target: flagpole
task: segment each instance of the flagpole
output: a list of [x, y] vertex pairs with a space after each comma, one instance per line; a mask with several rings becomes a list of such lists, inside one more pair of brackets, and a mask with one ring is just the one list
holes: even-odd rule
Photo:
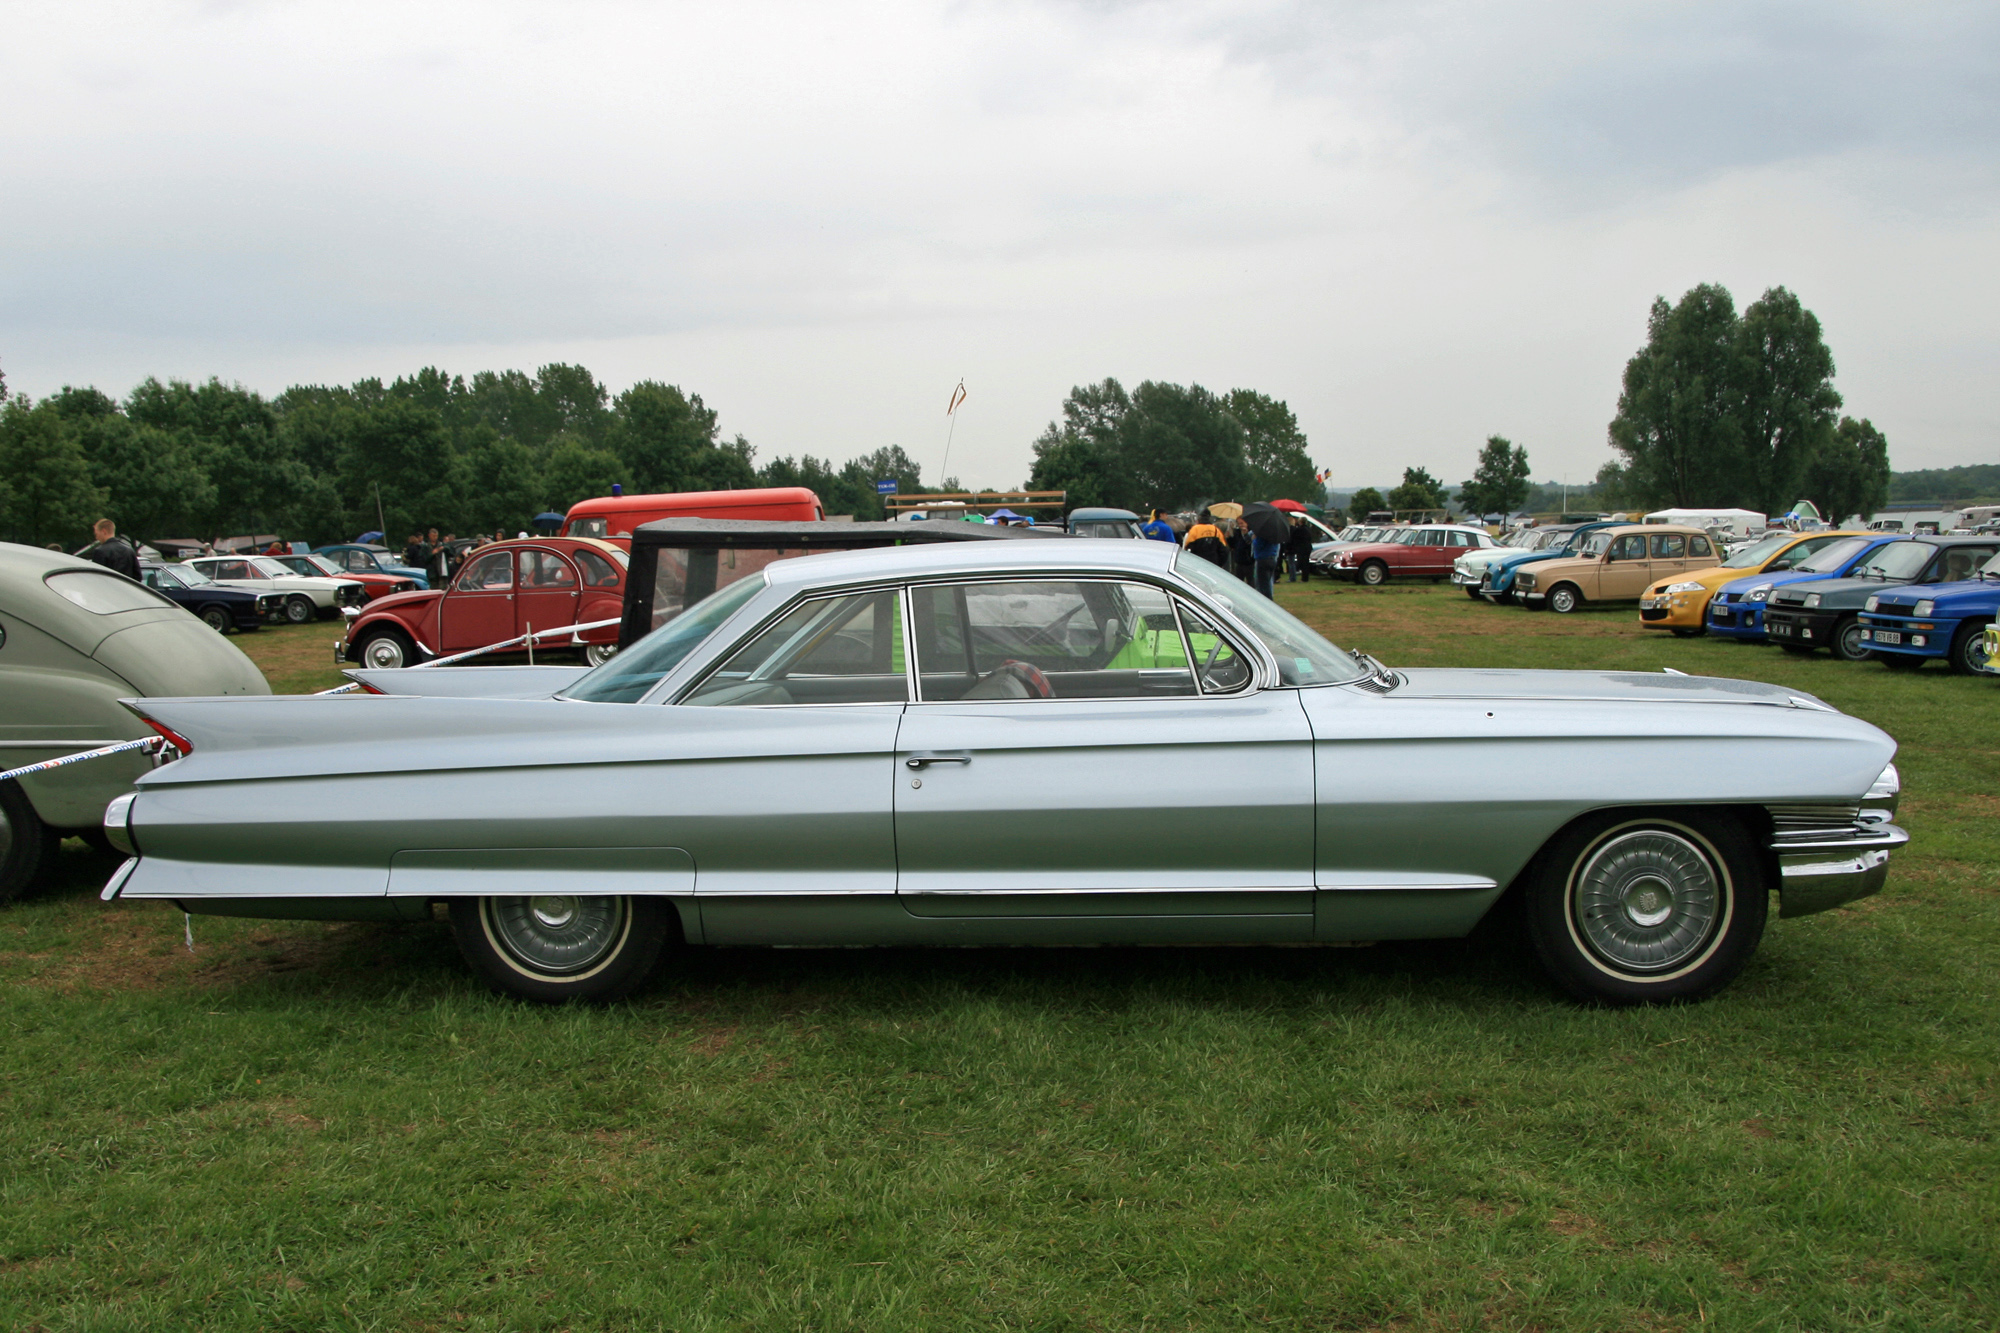
[[955, 410], [964, 400], [966, 396], [962, 377], [952, 394], [947, 411], [949, 425], [943, 464], [940, 469], [939, 483], [941, 486], [948, 476], [949, 455], [955, 430]]

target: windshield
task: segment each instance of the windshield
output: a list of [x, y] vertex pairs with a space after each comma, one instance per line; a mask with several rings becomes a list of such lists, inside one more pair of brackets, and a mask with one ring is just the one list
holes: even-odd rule
[[1796, 539], [1792, 533], [1781, 533], [1761, 540], [1736, 552], [1721, 563], [1723, 568], [1750, 568], [1761, 567], [1767, 560]]
[[734, 582], [683, 612], [575, 682], [562, 696], [580, 701], [629, 703], [635, 702], [676, 667], [719, 626], [768, 584], [762, 573]]
[[328, 576], [342, 575], [344, 571], [340, 570], [322, 557], [315, 555], [306, 555], [291, 558], [294, 563], [305, 566], [295, 572]]
[[1835, 573], [1870, 544], [1869, 539], [1855, 538], [1836, 542], [1819, 551], [1795, 567], [1794, 572], [1811, 573]]
[[1359, 679], [1369, 674], [1358, 662], [1246, 583], [1231, 576], [1207, 560], [1183, 551], [1175, 559], [1176, 572], [1228, 609], [1259, 638], [1277, 660], [1283, 684], [1294, 687], [1338, 684]]
[[215, 582], [207, 573], [197, 566], [189, 564], [172, 566], [172, 572], [180, 577], [183, 582], [191, 586], [202, 586]]
[[265, 557], [256, 557], [250, 562], [255, 569], [267, 577], [286, 577], [295, 575], [295, 571], [273, 558]]
[[1605, 529], [1589, 533], [1579, 554], [1586, 557], [1600, 557], [1607, 550], [1612, 540], [1612, 534]]
[[1914, 579], [1921, 572], [1932, 556], [1936, 548], [1927, 543], [1904, 541], [1889, 543], [1867, 558], [1854, 572], [1855, 577], [1880, 579], [1893, 581]]

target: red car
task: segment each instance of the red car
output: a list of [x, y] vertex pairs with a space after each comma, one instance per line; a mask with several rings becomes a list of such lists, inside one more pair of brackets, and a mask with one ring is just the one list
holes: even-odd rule
[[601, 539], [557, 537], [498, 542], [471, 552], [448, 588], [398, 593], [370, 603], [350, 626], [338, 659], [375, 668], [398, 668], [496, 643], [530, 632], [598, 621], [613, 622], [598, 629], [537, 638], [536, 652], [575, 650], [594, 666], [616, 650], [628, 559], [622, 548]]
[[1400, 529], [1391, 539], [1341, 550], [1331, 569], [1335, 575], [1378, 587], [1393, 578], [1424, 577], [1440, 580], [1451, 575], [1454, 561], [1472, 549], [1493, 547], [1499, 544], [1484, 529], [1468, 525], [1426, 524]]
[[413, 579], [378, 573], [358, 573], [339, 567], [325, 557], [314, 554], [285, 554], [272, 557], [299, 574], [311, 577], [337, 578], [361, 584], [370, 603], [396, 593], [414, 591], [418, 585]]

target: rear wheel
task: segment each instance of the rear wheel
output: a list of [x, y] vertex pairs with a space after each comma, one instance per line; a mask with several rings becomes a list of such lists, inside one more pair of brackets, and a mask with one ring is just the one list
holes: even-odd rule
[[199, 618], [212, 629], [219, 633], [227, 633], [233, 625], [233, 618], [225, 607], [212, 605], [203, 608], [199, 613]]
[[294, 595], [287, 599], [284, 608], [285, 619], [293, 625], [309, 623], [317, 619], [318, 609], [316, 605], [310, 598], [303, 595]]
[[450, 909], [455, 937], [462, 954], [496, 991], [534, 1002], [609, 1001], [630, 993], [648, 977], [665, 946], [678, 937], [678, 917], [672, 905], [654, 897], [543, 896], [454, 899]]
[[1760, 860], [1747, 832], [1731, 818], [1609, 811], [1577, 822], [1551, 842], [1530, 870], [1525, 901], [1531, 936], [1541, 961], [1558, 985], [1586, 1002], [1616, 1005], [1689, 1001], [1707, 996], [1734, 979], [1757, 949], [1765, 925], [1768, 897]]
[[396, 669], [414, 665], [419, 660], [416, 646], [407, 634], [398, 629], [385, 627], [370, 632], [361, 642], [357, 655], [363, 666], [376, 669]]
[[1985, 624], [1969, 624], [1961, 627], [1954, 639], [1947, 659], [1952, 671], [1961, 674], [1982, 673], [1990, 663], [1984, 644]]
[[1364, 585], [1380, 587], [1388, 581], [1389, 573], [1384, 563], [1378, 560], [1371, 560], [1362, 567], [1359, 578]]
[[1835, 626], [1831, 639], [1832, 650], [1837, 657], [1847, 661], [1865, 661], [1874, 655], [1863, 637], [1864, 629], [1855, 617], [1849, 616]]
[[1546, 600], [1547, 608], [1559, 614], [1569, 614], [1581, 608], [1584, 600], [1579, 590], [1573, 585], [1564, 583], [1551, 590]]
[[0, 782], [0, 905], [26, 894], [41, 874], [53, 864], [61, 836], [43, 823], [16, 781]]
[[618, 649], [616, 644], [593, 644], [586, 647], [583, 658], [590, 667], [598, 667], [615, 655]]

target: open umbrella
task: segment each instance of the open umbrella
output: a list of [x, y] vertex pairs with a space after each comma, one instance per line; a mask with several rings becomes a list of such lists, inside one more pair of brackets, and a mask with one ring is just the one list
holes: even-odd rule
[[1243, 507], [1242, 519], [1255, 537], [1268, 541], [1282, 543], [1286, 541], [1290, 533], [1290, 522], [1285, 513], [1264, 502], [1254, 502]]
[[1241, 516], [1244, 511], [1243, 506], [1234, 502], [1221, 502], [1207, 506], [1210, 513], [1215, 518], [1226, 520], [1233, 520]]
[[382, 541], [384, 533], [380, 531], [363, 532], [355, 539], [357, 544], [365, 544]]
[[1284, 511], [1306, 513], [1306, 505], [1291, 499], [1279, 499], [1270, 502], [1272, 508]]
[[560, 527], [566, 515], [552, 511], [546, 511], [535, 516], [532, 521], [535, 527], [552, 533]]

